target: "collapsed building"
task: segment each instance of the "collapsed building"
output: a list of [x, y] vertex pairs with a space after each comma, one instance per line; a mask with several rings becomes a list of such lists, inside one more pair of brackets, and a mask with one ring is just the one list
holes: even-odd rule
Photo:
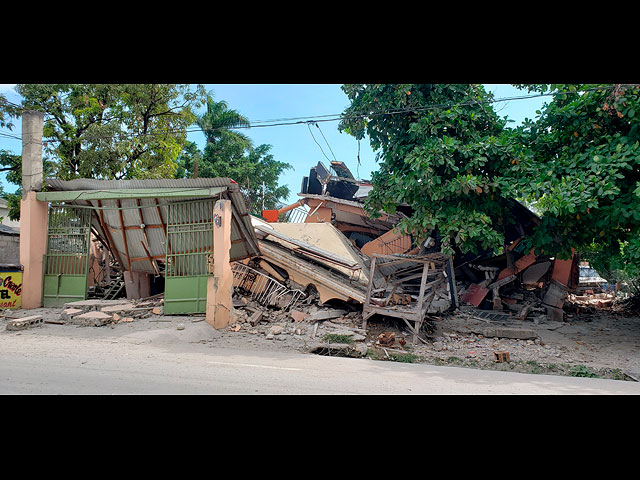
[[563, 319], [563, 303], [568, 293], [578, 285], [578, 257], [563, 261], [523, 250], [524, 240], [541, 220], [516, 200], [509, 206], [515, 222], [506, 232], [504, 253], [497, 256], [492, 253], [442, 255], [436, 233], [421, 245], [395, 227], [412, 212], [404, 205], [393, 215], [382, 212], [374, 219], [363, 208], [372, 183], [356, 179], [343, 162], [331, 162], [329, 169], [320, 162], [302, 180], [298, 202], [262, 212], [261, 218], [249, 214], [238, 184], [229, 178], [136, 180], [42, 179], [41, 155], [24, 150], [23, 157], [23, 187], [20, 256], [24, 271], [23, 308], [56, 307], [90, 298], [111, 300], [125, 296], [132, 299], [162, 294], [164, 314], [205, 314], [214, 328], [228, 326], [234, 292], [255, 300], [266, 308], [292, 309], [300, 301], [317, 301], [320, 306], [341, 302], [362, 313], [363, 328], [375, 314], [402, 320], [418, 340], [425, 319], [458, 308], [470, 308], [473, 316], [529, 319], [543, 314], [553, 319]]
[[[434, 295], [440, 302], [422, 312], [426, 314], [466, 305], [473, 308], [473, 314], [482, 317], [505, 318], [516, 316], [523, 319], [544, 315], [554, 320], [562, 320], [564, 316], [562, 308], [567, 295], [579, 287], [579, 259], [577, 255], [567, 260], [556, 259], [547, 255], [536, 255], [533, 249], [525, 252], [523, 240], [540, 224], [540, 217], [513, 199], [509, 204], [510, 214], [515, 221], [506, 228], [504, 253], [496, 255], [491, 251], [464, 254], [458, 250], [451, 258], [443, 256], [431, 262], [432, 272], [437, 273], [436, 262], [448, 282], [439, 282], [439, 288], [448, 287]], [[412, 215], [409, 206], [399, 206], [398, 213], [390, 216], [381, 211], [378, 218], [372, 219], [364, 210], [364, 201], [372, 187], [369, 181], [357, 181], [343, 162], [331, 162], [330, 169], [319, 162], [302, 181], [299, 201], [276, 210], [264, 211], [263, 215], [274, 229], [292, 219], [299, 222], [331, 224], [349, 240], [353, 248], [352, 255], [360, 255], [358, 264], [365, 277], [371, 280], [370, 290], [375, 295], [385, 279], [396, 287], [386, 304], [403, 298], [406, 303], [418, 300], [420, 289], [404, 297], [400, 293], [398, 279], [391, 279], [387, 264], [390, 260], [407, 267], [410, 258], [438, 254], [437, 233], [428, 239], [425, 245], [419, 246], [411, 235], [403, 234], [394, 228], [403, 217]], [[394, 310], [388, 309], [379, 313], [394, 314], [405, 319], [413, 317], [415, 313], [397, 306]], [[371, 300], [362, 289], [349, 297], [360, 301], [366, 313]], [[416, 281], [420, 269], [415, 265], [410, 279]], [[358, 289], [357, 285], [350, 281], [351, 288]], [[435, 285], [433, 277], [427, 285]], [[403, 263], [398, 257], [407, 257]]]

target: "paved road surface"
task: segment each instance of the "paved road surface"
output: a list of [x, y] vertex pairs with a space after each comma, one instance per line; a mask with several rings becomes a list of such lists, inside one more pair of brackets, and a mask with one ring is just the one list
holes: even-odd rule
[[0, 338], [0, 394], [215, 394], [292, 394], [297, 395], [330, 394], [525, 394], [529, 395], [582, 394], [640, 394], [640, 383], [608, 380], [510, 373], [460, 368], [401, 363], [252, 350], [232, 350], [201, 344], [177, 345], [162, 345], [138, 344], [107, 339], [57, 338], [24, 335]]

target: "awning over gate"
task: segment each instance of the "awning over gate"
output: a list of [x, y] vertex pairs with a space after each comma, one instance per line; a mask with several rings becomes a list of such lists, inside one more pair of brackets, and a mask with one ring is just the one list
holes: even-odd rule
[[102, 180], [78, 179], [67, 181], [56, 179], [47, 179], [48, 192], [37, 192], [37, 200], [92, 208], [92, 227], [109, 246], [116, 258], [126, 270], [148, 273], [158, 273], [154, 260], [164, 260], [166, 253], [166, 241], [168, 214], [167, 205], [176, 202], [199, 201], [213, 198], [228, 199], [232, 201], [231, 260], [235, 261], [259, 255], [259, 249], [248, 211], [238, 184], [228, 178], [203, 178], [195, 179]]

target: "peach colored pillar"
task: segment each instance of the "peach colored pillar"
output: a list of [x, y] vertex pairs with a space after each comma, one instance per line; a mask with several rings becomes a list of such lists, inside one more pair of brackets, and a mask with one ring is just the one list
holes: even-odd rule
[[36, 191], [28, 191], [21, 201], [20, 220], [20, 262], [23, 266], [22, 299], [22, 308], [27, 309], [42, 307], [43, 262], [46, 251], [48, 220], [48, 203], [36, 200]]
[[214, 265], [213, 277], [208, 278], [206, 312], [205, 320], [216, 329], [225, 328], [231, 322], [232, 306], [233, 275], [230, 264], [231, 232], [231, 200], [220, 200], [215, 203], [213, 211], [213, 243]]

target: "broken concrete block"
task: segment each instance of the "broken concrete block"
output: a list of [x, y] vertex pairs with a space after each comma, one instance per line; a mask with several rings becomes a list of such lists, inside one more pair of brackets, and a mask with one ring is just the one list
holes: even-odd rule
[[129, 303], [129, 300], [125, 299], [111, 300], [94, 299], [85, 300], [64, 303], [64, 308], [76, 308], [81, 309], [84, 311], [100, 310], [101, 308], [114, 305], [125, 304]]
[[273, 325], [269, 330], [269, 334], [276, 335], [280, 335], [283, 331], [284, 329], [285, 328], [279, 325]]
[[133, 304], [127, 303], [122, 304], [105, 306], [100, 308], [100, 312], [101, 311], [107, 314], [116, 314], [114, 313], [122, 314], [135, 308]]
[[262, 318], [263, 314], [264, 313], [260, 310], [256, 310], [247, 320], [247, 322], [254, 326], [259, 323]]
[[487, 337], [509, 338], [514, 339], [534, 339], [538, 337], [537, 333], [533, 330], [527, 329], [523, 329], [504, 327], [498, 327], [494, 328], [487, 328], [483, 330], [481, 334]]
[[31, 316], [14, 319], [10, 319], [5, 329], [13, 331], [22, 330], [32, 327], [40, 325], [43, 323], [43, 319], [42, 315], [38, 315], [34, 316]]
[[331, 319], [340, 317], [347, 313], [345, 310], [328, 309], [326, 310], [320, 310], [312, 314], [309, 318], [310, 321], [315, 321]]
[[105, 313], [101, 311], [90, 311], [85, 313], [74, 316], [71, 322], [78, 325], [91, 326], [100, 326], [104, 325], [112, 320], [112, 316]]
[[64, 309], [61, 315], [62, 319], [67, 321], [71, 320], [74, 316], [80, 314], [84, 312], [84, 310], [76, 308], [66, 308], [68, 309]]
[[292, 310], [290, 313], [291, 318], [296, 322], [301, 322], [305, 320], [310, 315], [303, 312], [295, 310]]

